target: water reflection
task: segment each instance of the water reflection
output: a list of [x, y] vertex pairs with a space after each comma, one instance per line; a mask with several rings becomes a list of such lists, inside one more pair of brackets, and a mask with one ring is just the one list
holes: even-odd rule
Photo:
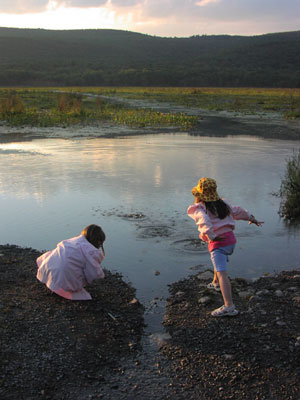
[[[201, 246], [197, 251], [197, 232], [194, 225], [186, 215], [186, 209], [192, 200], [190, 191], [200, 176], [213, 176], [217, 181], [219, 194], [248, 209], [265, 222], [263, 229], [249, 226], [245, 223], [239, 223], [236, 230], [239, 241], [235, 254], [232, 258], [231, 275], [250, 277], [283, 268], [290, 268], [299, 265], [299, 230], [294, 229], [292, 237], [278, 215], [279, 199], [270, 194], [279, 190], [281, 178], [284, 174], [286, 160], [297, 146], [296, 142], [269, 141], [252, 138], [208, 138], [169, 134], [159, 136], [153, 135], [115, 139], [47, 139], [0, 145], [0, 214], [2, 226], [0, 242], [29, 246], [40, 249], [48, 249], [54, 247], [58, 241], [79, 233], [82, 227], [90, 223], [100, 223], [107, 234], [107, 267], [123, 272], [147, 298], [166, 291], [166, 284], [189, 274], [194, 265], [210, 266], [209, 255]], [[128, 218], [128, 215], [143, 215], [143, 218]], [[160, 275], [155, 275], [153, 271], [160, 271]]]

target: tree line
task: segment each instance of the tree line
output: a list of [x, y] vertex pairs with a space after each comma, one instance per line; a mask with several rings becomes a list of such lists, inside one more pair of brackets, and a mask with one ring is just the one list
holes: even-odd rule
[[35, 29], [0, 28], [0, 86], [192, 86], [235, 87], [300, 87], [300, 31], [270, 34], [250, 37], [221, 35], [213, 36], [194, 36], [187, 38], [165, 38], [118, 30], [80, 30], [58, 31]]

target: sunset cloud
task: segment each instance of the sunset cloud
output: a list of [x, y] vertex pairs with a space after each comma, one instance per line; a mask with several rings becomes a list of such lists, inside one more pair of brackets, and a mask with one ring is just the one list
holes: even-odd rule
[[5, 0], [0, 0], [0, 26], [23, 27], [35, 27], [51, 29], [72, 29], [105, 28], [131, 30], [161, 36], [188, 36], [200, 34], [233, 34], [250, 35], [275, 32], [299, 30], [300, 24], [300, 0], [158, 0]]

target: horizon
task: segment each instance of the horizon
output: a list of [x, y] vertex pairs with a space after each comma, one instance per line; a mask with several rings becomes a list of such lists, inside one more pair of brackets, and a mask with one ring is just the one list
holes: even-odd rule
[[236, 34], [228, 34], [224, 33], [216, 34], [199, 34], [201, 35], [196, 34], [189, 36], [179, 37], [181, 36], [162, 36], [153, 34], [149, 34], [125, 29], [107, 28], [85, 28], [63, 29], [39, 28], [24, 27], [0, 26], [0, 29], [28, 30], [45, 31], [56, 31], [60, 32], [69, 31], [112, 31], [127, 32], [131, 33], [144, 35], [148, 36], [166, 38], [190, 38], [196, 36], [227, 36], [234, 37], [232, 36], [253, 37], [262, 36], [266, 35], [281, 34], [287, 33], [300, 32], [300, 29], [293, 31], [294, 30], [289, 31], [273, 32], [268, 32], [261, 34], [248, 35]]
[[106, 29], [128, 31], [152, 36], [167, 37], [186, 37], [207, 35], [250, 36], [257, 36], [266, 34], [299, 31], [300, 27], [300, 0], [287, 0], [283, 2], [279, 0], [162, 0], [92, 0], [33, 0], [20, 2], [16, 0], [0, 1], [0, 26], [4, 28], [19, 29], [72, 30], [96, 30]]

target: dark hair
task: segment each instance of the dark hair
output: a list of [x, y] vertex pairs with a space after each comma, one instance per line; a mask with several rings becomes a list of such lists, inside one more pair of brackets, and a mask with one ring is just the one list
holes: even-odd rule
[[218, 199], [220, 200], [209, 202], [204, 202], [207, 210], [211, 212], [214, 215], [221, 219], [223, 219], [228, 216], [229, 216], [231, 211], [229, 206], [221, 199]]
[[99, 248], [104, 242], [106, 238], [105, 234], [100, 226], [93, 224], [91, 224], [83, 229], [81, 233], [84, 237], [85, 236], [88, 241], [97, 248]]

